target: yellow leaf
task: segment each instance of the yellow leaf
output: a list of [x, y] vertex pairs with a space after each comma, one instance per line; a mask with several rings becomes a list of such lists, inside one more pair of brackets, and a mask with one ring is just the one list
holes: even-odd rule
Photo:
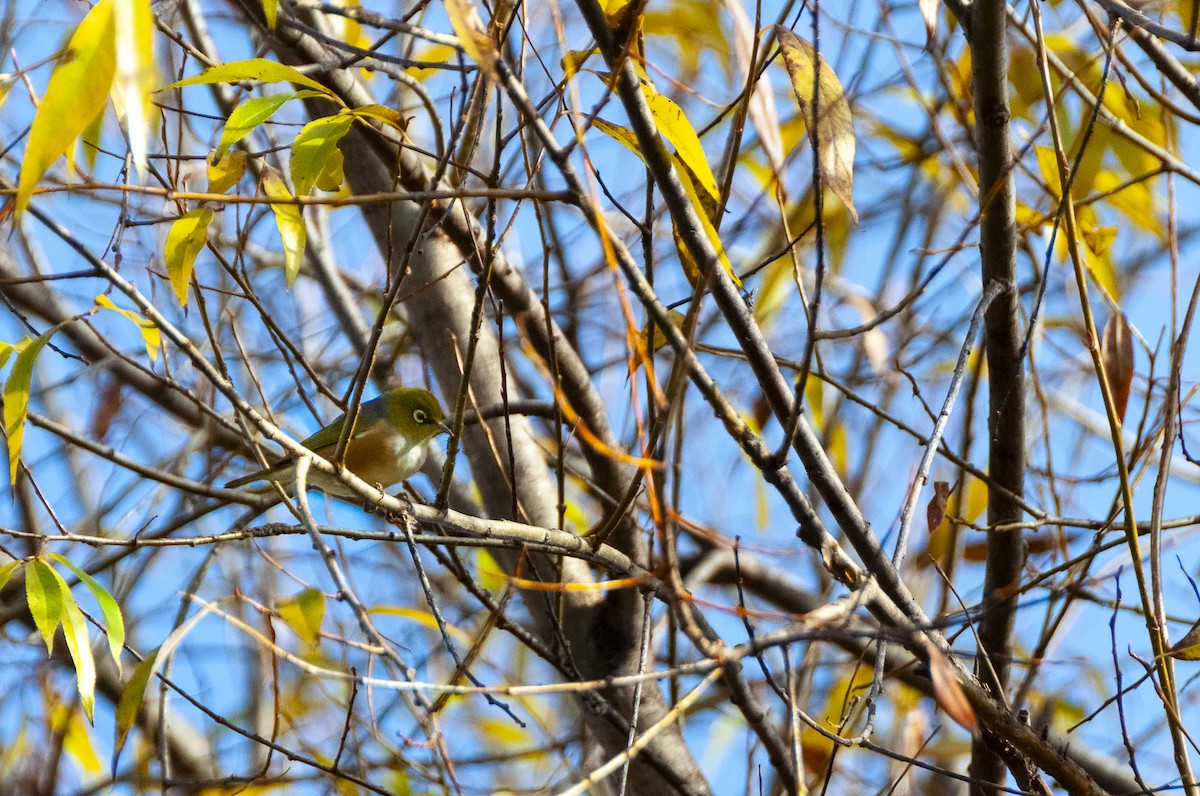
[[294, 597], [283, 601], [277, 605], [276, 609], [280, 616], [305, 643], [315, 648], [320, 642], [320, 635], [325, 609], [324, 595], [314, 588], [307, 588]]
[[61, 707], [52, 711], [51, 723], [54, 729], [62, 738], [63, 749], [85, 774], [96, 775], [102, 771], [102, 764], [94, 748], [90, 734], [86, 726], [79, 718], [78, 711]]
[[237, 184], [245, 172], [247, 153], [242, 150], [229, 150], [219, 155], [214, 151], [207, 160], [208, 193], [224, 193]]
[[348, 132], [354, 120], [353, 115], [335, 115], [314, 120], [305, 125], [291, 145], [290, 169], [297, 196], [307, 196], [314, 186], [326, 191], [337, 191], [343, 182], [343, 155], [337, 144]]
[[67, 151], [76, 139], [102, 110], [113, 81], [116, 67], [116, 56], [114, 51], [113, 0], [100, 0], [83, 19], [71, 38], [62, 61], [55, 69], [31, 127], [23, 158], [15, 207], [17, 214], [25, 210], [35, 187], [51, 164]]
[[[683, 186], [705, 232], [718, 255], [720, 264], [738, 287], [742, 287], [742, 282], [733, 269], [712, 219], [716, 202], [705, 188], [701, 194], [696, 189], [697, 177], [677, 153], [673, 158]], [[596, 128], [624, 145], [641, 159], [641, 152], [635, 135], [631, 130], [598, 118], [593, 121]], [[699, 277], [700, 271], [676, 230], [675, 240], [682, 267], [689, 281], [694, 285]]]
[[[420, 63], [441, 64], [455, 55], [459, 51], [454, 47], [443, 44], [436, 44], [413, 54], [413, 60]], [[423, 81], [437, 73], [438, 69], [432, 66], [410, 66], [405, 71], [419, 81]]]
[[[439, 629], [436, 617], [428, 611], [397, 606], [376, 606], [369, 609], [369, 613], [400, 617], [409, 619], [435, 631]], [[466, 644], [471, 644], [473, 640], [470, 635], [447, 622], [445, 626], [448, 633]]]
[[15, 484], [19, 463], [31, 381], [33, 362], [52, 336], [61, 325], [52, 328], [33, 340], [27, 338], [13, 347], [19, 352], [17, 358], [5, 384], [3, 410], [8, 449], [10, 476], [10, 483]]
[[373, 119], [388, 125], [400, 131], [407, 130], [407, 119], [399, 112], [387, 106], [376, 104], [372, 104], [355, 108], [348, 112], [355, 118], [368, 119]]
[[[85, 160], [88, 165], [89, 169], [94, 169], [99, 149], [105, 113], [103, 107], [81, 134], [80, 139]], [[71, 170], [70, 164], [67, 170]]]
[[125, 632], [121, 611], [114, 597], [88, 573], [77, 566], [64, 556], [56, 553], [50, 553], [45, 557], [60, 563], [72, 572], [88, 589], [99, 606], [104, 619], [105, 633], [108, 639], [110, 652], [119, 674], [121, 669], [120, 654], [124, 644]]
[[588, 50], [576, 50], [568, 51], [566, 55], [560, 60], [560, 67], [562, 68], [565, 78], [569, 79], [578, 73], [582, 68], [585, 63], [592, 55], [600, 52], [598, 47], [594, 47]]
[[458, 37], [461, 45], [467, 55], [489, 73], [494, 73], [498, 56], [494, 42], [487, 33], [477, 10], [471, 0], [445, 0], [445, 9], [455, 33]]
[[163, 91], [195, 85], [238, 82], [248, 80], [256, 80], [268, 83], [291, 82], [317, 91], [342, 104], [329, 89], [291, 67], [281, 63], [261, 58], [254, 58], [227, 63], [208, 68], [200, 74], [171, 84], [165, 87]]
[[158, 653], [157, 649], [145, 656], [136, 668], [121, 692], [116, 710], [116, 737], [113, 753], [114, 767], [128, 735], [134, 724], [148, 683], [155, 666]]
[[[94, 659], [87, 631], [88, 624], [63, 581], [63, 599], [62, 626], [64, 638], [76, 670], [78, 691], [85, 714], [90, 724], [93, 718], [96, 675]], [[55, 573], [55, 577], [62, 578]]]
[[[700, 141], [693, 127], [680, 107], [668, 97], [660, 94], [651, 86], [643, 84], [642, 89], [657, 127], [661, 135], [674, 146], [678, 159], [688, 166], [698, 186], [697, 193], [701, 187], [714, 202], [719, 203], [720, 195], [716, 180], [708, 163]], [[710, 221], [716, 221], [710, 217]]]
[[141, 175], [145, 173], [147, 141], [149, 134], [149, 122], [152, 106], [151, 94], [155, 80], [155, 72], [152, 35], [153, 21], [149, 0], [115, 0], [113, 16], [115, 37], [116, 65], [114, 92], [125, 120], [132, 160]]
[[189, 286], [196, 258], [207, 242], [207, 228], [213, 217], [213, 210], [208, 207], [191, 210], [173, 222], [167, 236], [164, 249], [164, 257], [172, 287], [181, 305], [187, 307]]
[[276, 28], [279, 0], [262, 0], [263, 11], [265, 20], [269, 29], [273, 30]]
[[[815, 137], [819, 146], [819, 169], [823, 182], [845, 203], [856, 223], [858, 219], [852, 200], [853, 166], [856, 145], [850, 106], [841, 84], [831, 66], [806, 42], [782, 25], [776, 25], [775, 29], [794, 92], [810, 134], [810, 140]], [[818, 108], [812, 108], [814, 85], [818, 90]]]
[[137, 326], [142, 336], [150, 362], [155, 362], [161, 343], [161, 332], [153, 322], [134, 311], [121, 308], [114, 304], [107, 296], [97, 295], [95, 301], [97, 306], [112, 310], [127, 318]]
[[[278, 201], [271, 204], [283, 244], [285, 264], [286, 285], [290, 288], [298, 273], [303, 262], [306, 242], [306, 230], [300, 205]], [[265, 194], [273, 200], [285, 200], [294, 198], [281, 178], [268, 168], [263, 170], [263, 186]]]

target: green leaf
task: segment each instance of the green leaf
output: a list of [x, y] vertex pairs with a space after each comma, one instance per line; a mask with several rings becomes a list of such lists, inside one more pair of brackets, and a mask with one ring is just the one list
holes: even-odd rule
[[217, 194], [224, 193], [234, 187], [244, 174], [247, 154], [244, 150], [229, 150], [219, 155], [215, 152], [210, 154], [207, 163], [208, 192]]
[[304, 90], [296, 92], [284, 93], [252, 98], [238, 105], [231, 113], [226, 123], [216, 150], [219, 156], [261, 124], [269, 120], [283, 105], [292, 100], [326, 96], [321, 92], [310, 90]]
[[114, 597], [88, 573], [60, 554], [50, 553], [47, 557], [63, 564], [88, 588], [101, 610], [104, 620], [107, 637], [111, 654], [119, 672], [121, 668], [120, 656], [125, 640], [125, 632], [121, 611]]
[[142, 336], [151, 363], [155, 362], [161, 343], [161, 332], [154, 322], [133, 311], [119, 307], [106, 296], [97, 294], [95, 301], [97, 306], [112, 310], [127, 318], [137, 326]]
[[5, 385], [3, 410], [9, 458], [10, 483], [15, 484], [19, 463], [29, 396], [33, 363], [52, 335], [60, 328], [61, 324], [53, 327], [32, 341], [27, 338], [16, 346], [19, 353]]
[[323, 594], [318, 589], [308, 588], [294, 597], [282, 602], [276, 607], [280, 616], [305, 643], [314, 648], [319, 644], [321, 627], [325, 610], [325, 602]]
[[314, 120], [305, 125], [291, 145], [291, 174], [298, 196], [308, 195], [314, 185], [322, 190], [335, 191], [340, 189], [343, 179], [343, 155], [337, 145], [349, 131], [354, 119], [352, 115], [335, 115]]
[[[290, 288], [296, 277], [303, 262], [306, 240], [306, 230], [300, 205], [276, 202], [271, 204], [283, 244], [285, 263], [286, 284]], [[267, 167], [263, 173], [263, 185], [266, 195], [273, 200], [285, 200], [294, 198], [281, 178]]]
[[112, 767], [114, 771], [120, 754], [128, 735], [136, 720], [138, 710], [143, 700], [146, 688], [154, 671], [159, 650], [155, 649], [143, 658], [122, 690], [116, 710], [116, 736], [112, 759]]
[[[88, 636], [86, 619], [63, 583], [64, 595], [62, 610], [62, 626], [65, 641], [75, 666], [77, 677], [77, 685], [84, 711], [89, 723], [93, 721], [94, 705], [94, 694], [96, 678], [95, 663]], [[55, 578], [61, 577], [54, 573]]]
[[34, 622], [46, 645], [48, 655], [52, 652], [54, 635], [62, 615], [63, 607], [63, 596], [60, 580], [50, 567], [41, 561], [35, 560], [26, 563], [24, 569], [27, 604]]
[[181, 305], [187, 307], [189, 286], [196, 258], [207, 242], [207, 228], [213, 217], [213, 210], [207, 207], [192, 210], [173, 222], [167, 236], [164, 249], [164, 257], [167, 267], [171, 285]]
[[170, 90], [188, 86], [221, 83], [232, 83], [247, 80], [256, 80], [268, 83], [289, 82], [308, 87], [342, 104], [329, 89], [291, 67], [281, 63], [261, 58], [254, 58], [227, 63], [208, 68], [200, 74], [168, 85], [163, 90]]
[[23, 158], [15, 207], [17, 214], [25, 209], [36, 186], [51, 164], [69, 150], [75, 140], [102, 110], [114, 79], [116, 64], [114, 45], [113, 0], [100, 0], [83, 19], [72, 36], [62, 60], [55, 69], [32, 123]]

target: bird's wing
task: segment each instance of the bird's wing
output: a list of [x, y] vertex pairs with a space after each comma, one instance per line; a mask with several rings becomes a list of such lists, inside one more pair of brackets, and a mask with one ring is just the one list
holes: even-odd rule
[[[341, 414], [329, 424], [301, 442], [304, 447], [319, 453], [324, 448], [335, 446], [340, 437], [345, 415]], [[353, 438], [357, 439], [370, 431], [382, 417], [378, 398], [361, 404]]]

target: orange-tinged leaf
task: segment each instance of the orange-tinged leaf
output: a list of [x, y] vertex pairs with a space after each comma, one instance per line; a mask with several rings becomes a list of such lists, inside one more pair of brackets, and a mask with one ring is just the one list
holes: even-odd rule
[[445, 9], [452, 27], [467, 55], [489, 73], [493, 73], [498, 57], [495, 43], [487, 33], [475, 5], [469, 0], [445, 0]]
[[276, 608], [280, 616], [305, 643], [312, 647], [319, 645], [321, 628], [325, 610], [324, 595], [317, 589], [307, 588], [294, 597], [281, 602]]
[[114, 43], [113, 0], [100, 0], [83, 19], [72, 36], [62, 60], [55, 69], [32, 124], [24, 153], [14, 211], [20, 213], [25, 209], [36, 186], [51, 164], [70, 149], [76, 139], [102, 110], [113, 83], [116, 67]]
[[261, 58], [254, 58], [222, 64], [208, 68], [198, 75], [175, 82], [165, 87], [164, 91], [195, 85], [238, 82], [248, 80], [255, 80], [268, 83], [289, 82], [304, 86], [319, 92], [336, 101], [336, 97], [330, 90], [311, 78], [291, 67], [281, 63]]
[[219, 155], [215, 152], [211, 153], [207, 161], [208, 193], [224, 193], [236, 185], [244, 174], [247, 156], [245, 151], [231, 149]]
[[156, 76], [152, 37], [153, 19], [149, 0], [115, 0], [113, 15], [116, 61], [114, 95], [126, 125], [132, 160], [140, 174], [145, 171], [152, 100], [151, 96]]
[[[303, 262], [306, 242], [306, 229], [300, 205], [283, 202], [276, 202], [271, 205], [282, 240], [284, 252], [286, 283], [289, 288], [293, 284]], [[276, 200], [285, 200], [295, 198], [280, 177], [268, 168], [263, 171], [263, 186], [265, 194], [270, 198]]]
[[187, 307], [190, 281], [196, 258], [207, 242], [207, 228], [213, 217], [213, 211], [209, 206], [191, 210], [173, 222], [167, 236], [164, 248], [164, 257], [171, 285], [181, 305]]
[[937, 703], [950, 718], [974, 735], [978, 734], [978, 725], [976, 716], [959, 683], [954, 668], [950, 662], [933, 643], [929, 641], [927, 645], [934, 696]]
[[33, 340], [27, 338], [13, 347], [19, 352], [5, 385], [3, 410], [9, 460], [10, 483], [15, 484], [19, 463], [30, 390], [33, 363], [52, 335], [60, 328], [61, 324], [52, 328]]
[[1123, 314], [1118, 312], [1113, 312], [1104, 326], [1101, 344], [1101, 355], [1109, 387], [1119, 419], [1123, 422], [1129, 398], [1134, 374], [1135, 356], [1131, 330]]
[[337, 144], [349, 131], [355, 118], [347, 114], [320, 118], [307, 123], [291, 144], [290, 171], [298, 197], [308, 195], [314, 186], [326, 191], [338, 191], [343, 181], [343, 155]]
[[[794, 92], [812, 139], [814, 131], [820, 151], [819, 170], [823, 181], [846, 205], [854, 221], [858, 221], [852, 198], [853, 180], [853, 167], [856, 145], [850, 106], [841, 84], [831, 66], [806, 42], [782, 25], [776, 25], [775, 29]], [[818, 108], [812, 108], [815, 85], [818, 90]]]
[[112, 310], [125, 317], [136, 325], [142, 337], [149, 358], [152, 363], [156, 361], [158, 351], [161, 345], [161, 332], [154, 322], [131, 310], [123, 309], [111, 301], [107, 296], [97, 295], [95, 301], [97, 306]]

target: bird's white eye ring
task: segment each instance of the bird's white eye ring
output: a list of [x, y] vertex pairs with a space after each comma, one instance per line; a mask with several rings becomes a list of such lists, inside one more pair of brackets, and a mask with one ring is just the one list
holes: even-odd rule
[[420, 424], [427, 422], [428, 416], [425, 410], [421, 409], [418, 409], [413, 412], [413, 417], [414, 421]]

